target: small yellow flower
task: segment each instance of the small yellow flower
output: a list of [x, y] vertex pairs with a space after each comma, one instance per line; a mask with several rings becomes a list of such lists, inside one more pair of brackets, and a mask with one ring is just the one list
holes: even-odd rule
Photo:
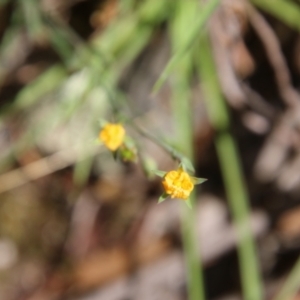
[[178, 170], [174, 170], [167, 173], [166, 174], [162, 183], [165, 190], [165, 193], [171, 196], [171, 198], [179, 198], [184, 199], [184, 200], [188, 198], [194, 187], [194, 183], [192, 178], [190, 177], [188, 173], [186, 173], [181, 166]]
[[107, 123], [102, 129], [99, 134], [99, 138], [105, 145], [109, 150], [114, 151], [116, 150], [123, 144], [125, 136], [125, 130], [123, 126], [121, 124]]

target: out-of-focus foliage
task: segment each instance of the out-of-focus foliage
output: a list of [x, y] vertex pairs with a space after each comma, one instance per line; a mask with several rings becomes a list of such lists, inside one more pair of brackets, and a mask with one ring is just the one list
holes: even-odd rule
[[[298, 205], [299, 127], [299, 50], [300, 8], [299, 1], [285, 0], [209, 0], [205, 1], [189, 0], [0, 0], [0, 172], [0, 276], [11, 282], [5, 270], [12, 270], [18, 292], [6, 292], [13, 300], [36, 292], [41, 299], [52, 294], [48, 291], [40, 296], [38, 291], [47, 286], [60, 296], [94, 287], [122, 274], [178, 246], [178, 236], [169, 238], [179, 228], [169, 211], [162, 217], [168, 219], [153, 230], [158, 238], [152, 242], [142, 224], [147, 217], [148, 205], [158, 198], [162, 189], [161, 182], [147, 181], [145, 174], [151, 176], [157, 168], [165, 171], [156, 173], [163, 176], [181, 163], [193, 174], [202, 167], [209, 177], [207, 191], [221, 198], [226, 205], [224, 221], [228, 225], [228, 213], [239, 230], [240, 239], [230, 236], [232, 245], [225, 244], [224, 248], [237, 247], [239, 255], [240, 277], [245, 300], [261, 300], [263, 281], [258, 271], [259, 258], [255, 254], [249, 219], [253, 217], [259, 229], [256, 234], [283, 244], [271, 224], [267, 234], [267, 221], [259, 223], [253, 216], [251, 207], [256, 205], [279, 228], [294, 227], [287, 222], [277, 222], [284, 210]], [[188, 264], [188, 289], [191, 300], [205, 298], [198, 262], [198, 255], [193, 229], [196, 215], [184, 214], [181, 239]], [[117, 145], [120, 149], [116, 156], [96, 142], [104, 119], [125, 126], [128, 136]], [[275, 300], [284, 300], [295, 294], [298, 288], [299, 262]], [[101, 253], [96, 264], [84, 258], [99, 248]], [[109, 262], [106, 272], [98, 274], [98, 262]], [[199, 202], [193, 193], [188, 203], [196, 209]], [[265, 251], [275, 262], [276, 246]], [[300, 248], [288, 240], [286, 249]], [[178, 195], [172, 185], [168, 192], [171, 196]], [[1, 251], [12, 255], [1, 261]], [[266, 274], [273, 272], [261, 261]], [[212, 255], [204, 264], [218, 259]], [[53, 277], [48, 275], [50, 268], [55, 270]], [[289, 204], [282, 200], [290, 196]], [[113, 262], [117, 262], [115, 269], [110, 267]], [[68, 269], [69, 262], [75, 271]], [[207, 220], [215, 220], [215, 214]]]

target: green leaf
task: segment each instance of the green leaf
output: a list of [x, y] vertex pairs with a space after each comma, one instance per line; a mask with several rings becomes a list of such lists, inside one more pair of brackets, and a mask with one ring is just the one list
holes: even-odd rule
[[118, 149], [115, 151], [111, 151], [113, 157], [116, 162], [119, 156], [119, 152]]
[[14, 111], [17, 111], [30, 108], [33, 105], [37, 103], [40, 99], [60, 86], [66, 77], [67, 75], [64, 69], [60, 65], [56, 65], [46, 70], [43, 74], [39, 75], [36, 79], [24, 87], [18, 94], [11, 109]]
[[74, 182], [76, 185], [81, 187], [85, 185], [86, 183], [90, 174], [92, 166], [93, 166], [93, 156], [88, 156], [83, 159], [76, 162], [73, 174], [73, 178]]
[[154, 170], [153, 173], [158, 176], [160, 177], [164, 177], [167, 172], [162, 171], [158, 170]]
[[137, 162], [137, 152], [136, 148], [132, 147], [130, 148], [125, 145], [120, 148], [119, 149], [120, 156], [123, 161], [126, 162]]
[[265, 0], [252, 0], [250, 1], [263, 10], [277, 18], [283, 22], [287, 25], [299, 31], [300, 29], [300, 22], [299, 24], [300, 12], [299, 5], [298, 5], [292, 1], [282, 0], [271, 0], [273, 1]]
[[[153, 170], [157, 169], [157, 165], [156, 162], [153, 158], [143, 155], [141, 155], [141, 161], [143, 169], [143, 170], [148, 178], [150, 179], [154, 179], [155, 175]], [[162, 172], [161, 170], [160, 172]]]
[[163, 193], [160, 197], [158, 201], [158, 203], [160, 203], [164, 201], [168, 198], [169, 195], [165, 193]]
[[206, 181], [208, 180], [204, 178], [191, 177], [192, 180], [195, 185], [200, 184], [201, 184]]
[[134, 140], [129, 136], [127, 135], [125, 136], [124, 145], [127, 147], [125, 148], [131, 149], [135, 149], [136, 147]]
[[97, 138], [93, 140], [93, 143], [96, 145], [103, 145], [103, 142], [99, 140], [101, 139]]
[[148, 0], [150, 1], [145, 1], [144, 0], [143, 5], [141, 5], [138, 11], [138, 15], [140, 18], [143, 25], [144, 22], [153, 25], [161, 22], [167, 18], [171, 13], [173, 9], [170, 9], [170, 1], [162, 0]]
[[194, 208], [192, 206], [191, 200], [189, 197], [186, 201], [185, 199], [185, 203], [190, 209]]
[[195, 173], [195, 170], [193, 165], [191, 161], [186, 157], [182, 157], [181, 160], [181, 164], [184, 170], [187, 171], [191, 171], [189, 172]]
[[105, 119], [99, 118], [98, 121], [98, 125], [99, 123], [100, 128], [102, 128], [108, 123]]
[[199, 33], [204, 26], [207, 21], [219, 4], [220, 0], [210, 0], [201, 8], [199, 10], [199, 15], [193, 26], [189, 28], [188, 35], [183, 44], [177, 49], [176, 53], [172, 56], [164, 70], [155, 84], [153, 88], [153, 92], [156, 93], [161, 87], [170, 74], [183, 56], [198, 39]]

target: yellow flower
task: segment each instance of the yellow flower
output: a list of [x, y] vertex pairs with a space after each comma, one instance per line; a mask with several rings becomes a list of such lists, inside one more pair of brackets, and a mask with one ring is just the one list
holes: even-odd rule
[[192, 191], [194, 187], [194, 183], [192, 178], [180, 167], [178, 170], [174, 170], [167, 173], [166, 174], [162, 183], [165, 190], [165, 193], [171, 196], [171, 198], [176, 198], [187, 199]]
[[107, 123], [102, 129], [99, 134], [99, 138], [105, 145], [109, 150], [114, 151], [116, 150], [123, 144], [125, 136], [125, 130], [123, 126], [121, 124]]

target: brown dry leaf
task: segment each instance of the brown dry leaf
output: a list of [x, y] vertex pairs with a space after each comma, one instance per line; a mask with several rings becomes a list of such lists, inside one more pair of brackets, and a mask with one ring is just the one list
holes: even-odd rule
[[27, 84], [31, 82], [35, 79], [42, 73], [46, 66], [47, 65], [45, 65], [41, 63], [37, 63], [35, 64], [26, 64], [20, 67], [15, 73], [16, 79], [19, 83], [23, 85]]
[[18, 162], [22, 165], [20, 166], [25, 166], [29, 164], [37, 161], [41, 159], [43, 159], [42, 158], [38, 150], [33, 148], [24, 153], [18, 157]]
[[299, 207], [289, 210], [281, 215], [277, 223], [277, 227], [279, 232], [284, 238], [291, 239], [295, 239], [296, 237], [300, 237], [300, 207]]
[[291, 300], [300, 300], [300, 295], [298, 292], [298, 294], [290, 299]]
[[143, 264], [151, 262], [151, 261], [155, 260], [163, 254], [167, 252], [171, 247], [171, 241], [166, 238], [162, 238], [164, 239], [157, 240], [152, 242], [147, 245], [137, 247], [136, 254], [136, 258], [139, 264]]
[[119, 247], [106, 250], [100, 250], [83, 260], [75, 267], [73, 280], [74, 286], [77, 290], [81, 291], [105, 284], [119, 277], [128, 273], [136, 265], [148, 263], [158, 258], [170, 248], [170, 242], [166, 239], [153, 241], [147, 245], [138, 246], [131, 252], [123, 248]]
[[106, 0], [103, 5], [99, 6], [98, 10], [95, 11], [92, 15], [90, 21], [91, 25], [96, 29], [102, 28], [108, 25], [111, 20], [115, 17], [118, 11], [118, 7], [117, 2], [116, 0]]
[[255, 63], [253, 58], [245, 45], [244, 41], [242, 40], [237, 40], [231, 49], [231, 57], [232, 63], [236, 73], [239, 77], [244, 78], [249, 76], [254, 72], [255, 68]]
[[111, 280], [116, 278], [118, 276], [124, 275], [128, 271], [130, 266], [126, 251], [121, 248], [113, 248], [115, 249], [104, 250], [100, 250], [96, 252], [83, 260], [75, 267], [74, 274], [74, 284], [78, 290], [84, 290], [91, 287], [98, 286]]

